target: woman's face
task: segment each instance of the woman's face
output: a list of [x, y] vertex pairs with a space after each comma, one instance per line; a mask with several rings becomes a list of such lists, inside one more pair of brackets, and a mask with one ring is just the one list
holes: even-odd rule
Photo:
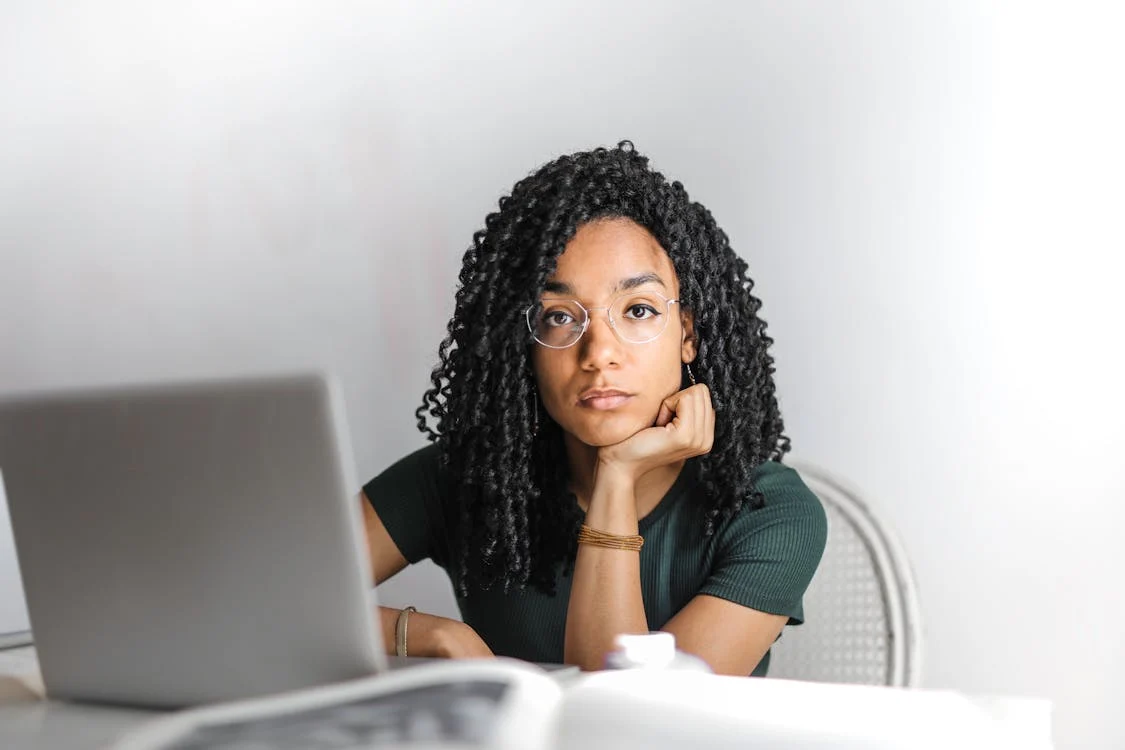
[[[680, 389], [682, 363], [693, 361], [696, 352], [689, 314], [680, 310], [680, 304], [660, 305], [656, 312], [666, 320], [662, 332], [648, 343], [628, 343], [619, 338], [610, 326], [605, 307], [616, 297], [622, 306], [638, 301], [679, 298], [679, 281], [667, 253], [647, 230], [628, 219], [603, 219], [582, 225], [567, 245], [540, 299], [550, 323], [562, 324], [570, 320], [564, 312], [551, 314], [552, 309], [562, 310], [559, 300], [576, 300], [591, 313], [587, 330], [572, 347], [556, 349], [533, 343], [532, 361], [541, 399], [548, 413], [567, 433], [588, 446], [613, 445], [654, 424], [663, 400]], [[637, 331], [653, 313], [643, 304], [614, 312], [619, 331]]]

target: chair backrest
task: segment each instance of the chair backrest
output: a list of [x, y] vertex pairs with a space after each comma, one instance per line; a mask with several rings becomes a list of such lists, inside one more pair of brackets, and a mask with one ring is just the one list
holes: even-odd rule
[[804, 598], [805, 624], [785, 630], [771, 651], [770, 676], [813, 681], [905, 686], [915, 686], [920, 682], [922, 634], [917, 593], [907, 558], [894, 536], [849, 487], [823, 470], [806, 462], [788, 461], [822, 502], [828, 518], [828, 538], [824, 556]]

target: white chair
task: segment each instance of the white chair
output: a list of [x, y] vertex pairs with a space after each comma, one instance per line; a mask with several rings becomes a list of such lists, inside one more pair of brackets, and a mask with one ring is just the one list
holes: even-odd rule
[[770, 677], [825, 682], [850, 683], [914, 687], [920, 683], [921, 671], [922, 632], [917, 592], [907, 559], [894, 536], [849, 487], [820, 468], [797, 460], [788, 462], [823, 503], [828, 519], [828, 536], [825, 554], [804, 598], [805, 624], [785, 629], [771, 651]]

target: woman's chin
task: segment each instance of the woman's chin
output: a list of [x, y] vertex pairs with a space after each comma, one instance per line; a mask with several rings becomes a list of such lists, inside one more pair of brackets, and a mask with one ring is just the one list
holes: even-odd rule
[[585, 444], [595, 448], [618, 444], [626, 440], [642, 430], [652, 425], [652, 419], [647, 422], [621, 415], [615, 418], [594, 420], [584, 420], [583, 424], [575, 426], [572, 434]]

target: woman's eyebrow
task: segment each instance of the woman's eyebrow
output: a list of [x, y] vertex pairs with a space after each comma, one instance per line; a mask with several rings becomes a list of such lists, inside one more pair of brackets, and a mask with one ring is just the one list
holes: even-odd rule
[[618, 282], [615, 288], [614, 292], [631, 290], [648, 283], [656, 283], [666, 288], [665, 283], [657, 273], [647, 272], [642, 274], [624, 279]]
[[[663, 279], [657, 274], [653, 272], [646, 272], [641, 274], [623, 279], [617, 282], [614, 288], [614, 293], [631, 290], [649, 283], [655, 283], [665, 288], [668, 288]], [[544, 285], [544, 293], [574, 295], [574, 289], [569, 283], [558, 281], [547, 281]]]
[[573, 288], [568, 284], [564, 282], [554, 281], [547, 281], [544, 286], [544, 292], [556, 294], [569, 294], [573, 295]]

